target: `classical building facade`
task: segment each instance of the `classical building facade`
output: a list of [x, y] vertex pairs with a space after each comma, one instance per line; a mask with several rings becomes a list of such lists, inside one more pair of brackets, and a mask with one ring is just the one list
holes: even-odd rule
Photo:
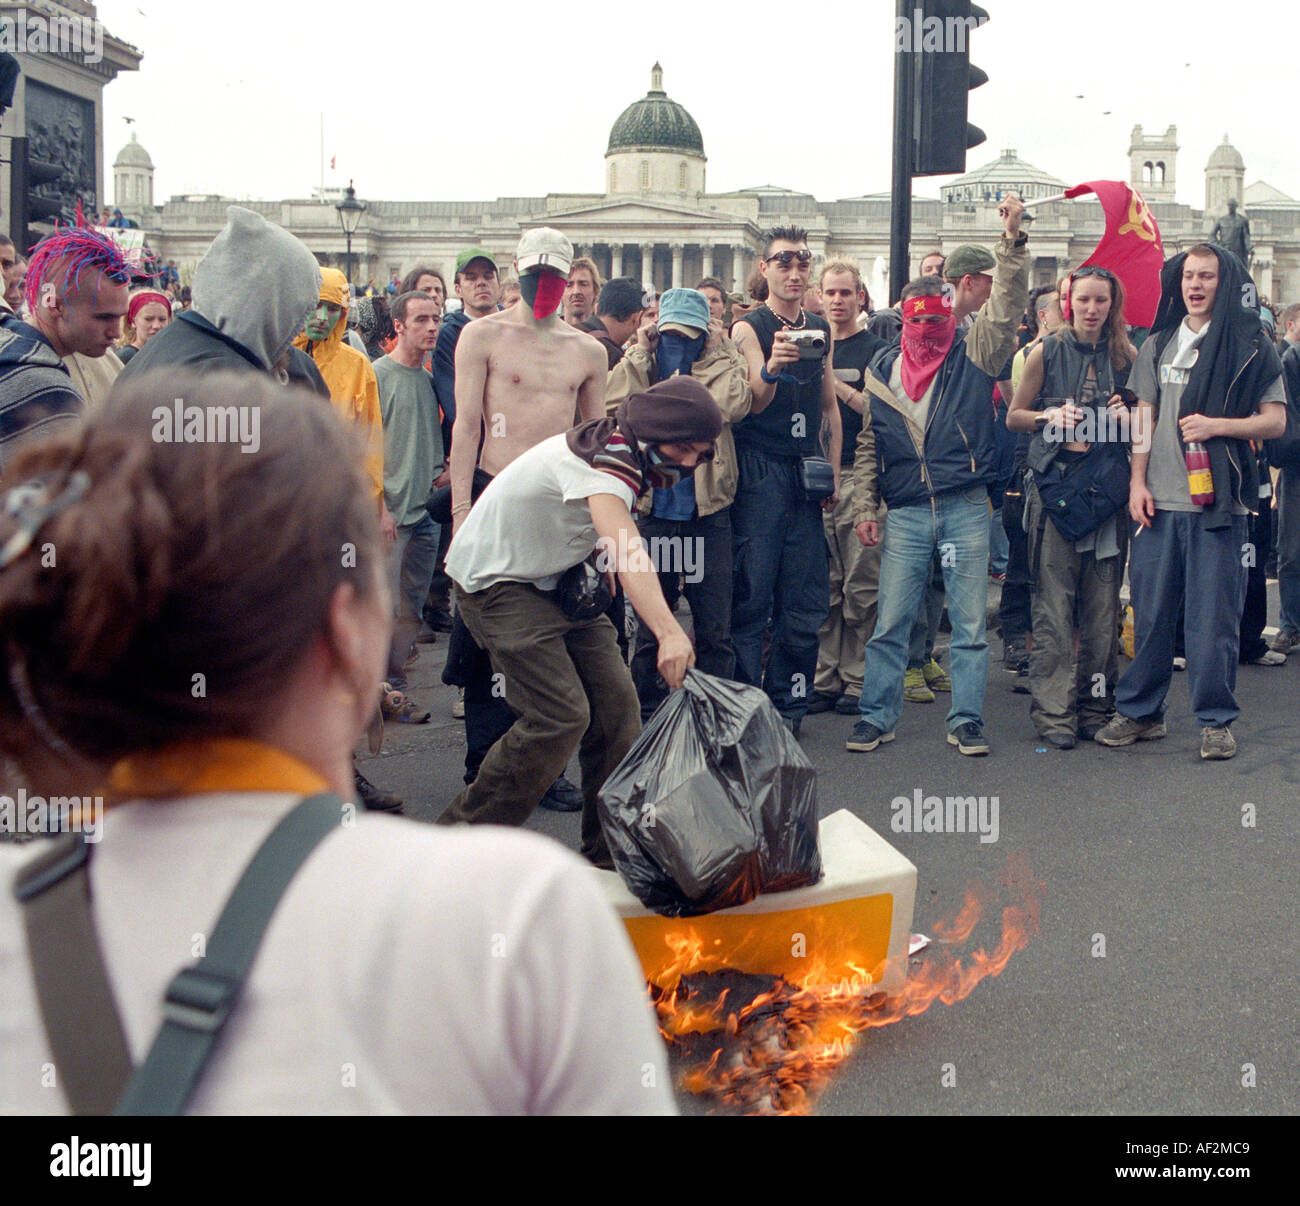
[[[782, 223], [805, 227], [815, 257], [842, 256], [858, 261], [880, 306], [889, 248], [891, 203], [887, 192], [822, 203], [809, 194], [770, 185], [727, 193], [708, 193], [703, 135], [689, 112], [665, 93], [661, 65], [654, 64], [649, 91], [617, 116], [605, 153], [605, 192], [456, 202], [370, 200], [352, 242], [355, 281], [382, 283], [422, 262], [449, 266], [463, 246], [482, 245], [507, 269], [522, 230], [544, 224], [565, 231], [579, 251], [592, 257], [606, 276], [631, 275], [660, 290], [714, 275], [738, 291], [756, 265], [764, 230]], [[1262, 292], [1276, 299], [1300, 298], [1300, 204], [1262, 182], [1245, 189], [1243, 158], [1225, 139], [1206, 167], [1206, 210], [1197, 210], [1174, 200], [1177, 127], [1150, 137], [1137, 126], [1129, 147], [1131, 181], [1147, 200], [1159, 224], [1168, 255], [1205, 238], [1232, 194], [1251, 223], [1256, 252], [1254, 271]], [[1025, 162], [1009, 148], [1000, 157], [941, 187], [941, 198], [913, 198], [913, 267], [927, 251], [971, 242], [994, 243], [998, 229], [997, 202], [1009, 190], [1029, 199], [1059, 194], [1068, 183]], [[113, 164], [118, 205], [145, 228], [151, 247], [186, 270], [196, 262], [223, 224], [229, 199], [218, 196], [174, 197], [158, 207], [152, 203], [152, 161], [134, 137]], [[1051, 202], [1033, 210], [1033, 282], [1046, 284], [1088, 256], [1103, 233], [1102, 212], [1094, 200]], [[339, 198], [328, 195], [301, 200], [244, 203], [300, 236], [325, 264], [343, 268], [346, 243], [333, 205]]]

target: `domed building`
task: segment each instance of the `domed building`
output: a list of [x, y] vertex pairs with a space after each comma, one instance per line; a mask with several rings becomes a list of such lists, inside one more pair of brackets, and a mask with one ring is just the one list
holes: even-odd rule
[[142, 224], [147, 211], [153, 211], [153, 187], [154, 165], [148, 152], [139, 142], [134, 129], [130, 140], [119, 152], [113, 164], [114, 192], [116, 207], [122, 210], [124, 216]]
[[669, 98], [663, 88], [663, 69], [657, 61], [651, 71], [651, 86], [645, 97], [635, 102], [622, 112], [611, 129], [606, 155], [607, 196], [624, 193], [699, 197], [705, 190], [705, 157], [702, 135], [696, 122], [683, 106]]
[[[384, 201], [362, 196], [368, 206], [352, 239], [355, 284], [382, 286], [421, 262], [449, 267], [466, 245], [486, 248], [507, 275], [521, 231], [544, 224], [566, 232], [578, 253], [593, 259], [604, 277], [631, 276], [658, 290], [717, 276], [729, 289], [742, 290], [761, 253], [764, 232], [778, 224], [804, 227], [816, 262], [834, 255], [860, 264], [874, 304], [888, 305], [884, 282], [890, 249], [891, 197], [882, 192], [824, 202], [807, 193], [769, 183], [727, 193], [706, 193], [705, 138], [688, 109], [665, 92], [663, 66], [653, 64], [649, 90], [614, 116], [604, 154], [604, 193], [562, 193], [481, 201]], [[1300, 204], [1262, 182], [1243, 190], [1243, 158], [1227, 141], [1215, 150], [1206, 169], [1207, 208], [1201, 211], [1175, 201], [1177, 128], [1149, 135], [1134, 126], [1129, 147], [1130, 183], [1141, 192], [1159, 223], [1167, 255], [1205, 239], [1231, 194], [1248, 206], [1255, 248], [1254, 271], [1259, 290], [1277, 300], [1300, 299]], [[1011, 190], [1028, 200], [1060, 194], [1068, 183], [1007, 151], [940, 187], [940, 198], [912, 198], [912, 269], [929, 250], [947, 253], [962, 243], [995, 244], [1002, 224], [996, 212], [1001, 197]], [[114, 163], [118, 205], [145, 228], [150, 245], [163, 257], [192, 268], [223, 226], [230, 199], [213, 195], [174, 197], [161, 206], [151, 206], [153, 162], [134, 136]], [[1105, 228], [1100, 205], [1090, 197], [1044, 204], [1032, 210], [1031, 287], [1053, 282], [1092, 253]], [[308, 199], [239, 202], [284, 226], [306, 242], [324, 265], [344, 268], [346, 244], [335, 208], [342, 193], [326, 190]]]
[[1238, 150], [1230, 142], [1226, 132], [1222, 141], [1211, 154], [1206, 165], [1206, 214], [1218, 216], [1226, 212], [1228, 199], [1236, 200], [1240, 206], [1243, 200], [1245, 167], [1244, 161]]
[[1016, 150], [1008, 148], [1004, 150], [999, 158], [959, 177], [939, 189], [941, 197], [945, 203], [962, 202], [995, 202], [1011, 191], [1025, 201], [1061, 193], [1067, 186], [1064, 181], [1018, 158]]

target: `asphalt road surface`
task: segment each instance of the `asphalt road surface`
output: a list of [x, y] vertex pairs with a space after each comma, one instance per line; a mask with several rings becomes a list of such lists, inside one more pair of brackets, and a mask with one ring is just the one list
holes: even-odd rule
[[[1280, 1114], [1300, 1109], [1295, 1059], [1300, 1037], [1295, 991], [1297, 853], [1300, 823], [1300, 655], [1283, 668], [1242, 667], [1238, 679], [1237, 757], [1227, 762], [1202, 762], [1184, 673], [1173, 676], [1166, 739], [1117, 750], [1086, 743], [1068, 752], [1043, 748], [1028, 720], [1028, 699], [1000, 667], [1001, 641], [991, 634], [992, 664], [985, 715], [992, 756], [966, 759], [945, 743], [946, 694], [933, 704], [906, 704], [896, 741], [869, 754], [849, 754], [842, 747], [853, 720], [830, 713], [805, 719], [801, 744], [817, 769], [820, 813], [848, 808], [890, 841], [919, 868], [914, 930], [929, 934], [934, 920], [956, 913], [970, 879], [994, 885], [1011, 854], [1022, 853], [1045, 886], [1040, 931], [997, 978], [986, 978], [965, 1000], [865, 1033], [817, 1105], [818, 1114]], [[408, 816], [430, 822], [459, 789], [463, 776], [464, 726], [449, 714], [455, 691], [439, 681], [447, 638], [439, 637], [411, 670], [411, 696], [435, 713], [430, 725], [390, 726], [382, 755], [360, 763], [371, 780], [406, 797]], [[892, 833], [890, 801], [920, 789], [926, 794], [998, 797], [999, 840], [981, 844], [978, 834]], [[528, 826], [577, 849], [578, 816], [537, 810]], [[981, 923], [968, 946], [995, 947], [1001, 926], [996, 916]], [[700, 1102], [681, 1093], [683, 1112], [701, 1112]], [[1270, 583], [1270, 610], [1276, 623], [1276, 584]]]

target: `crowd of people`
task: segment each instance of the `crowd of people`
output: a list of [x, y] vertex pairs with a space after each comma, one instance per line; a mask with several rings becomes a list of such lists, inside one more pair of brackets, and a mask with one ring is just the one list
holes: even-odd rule
[[[6, 303], [0, 325], [0, 748], [35, 790], [88, 790], [104, 782], [142, 831], [101, 874], [159, 875], [180, 894], [187, 881], [143, 835], [149, 800], [178, 800], [172, 851], [208, 832], [202, 793], [262, 793], [231, 827], [230, 871], [300, 795], [323, 790], [383, 813], [404, 805], [358, 773], [352, 752], [376, 721], [425, 723], [434, 701], [414, 701], [406, 676], [422, 644], [447, 640], [446, 681], [466, 730], [465, 784], [418, 838], [369, 824], [354, 855], [373, 873], [332, 898], [328, 857], [291, 892], [297, 914], [320, 908], [384, 934], [415, 891], [433, 893], [458, 917], [457, 884], [475, 882], [480, 930], [500, 911], [543, 933], [522, 976], [539, 977], [548, 950], [584, 951], [591, 984], [622, 967], [602, 1025], [616, 1077], [600, 1085], [574, 1068], [528, 1069], [508, 1105], [536, 1109], [547, 1085], [576, 1085], [608, 1109], [668, 1109], [646, 1011], [638, 1006], [630, 955], [571, 860], [529, 838], [477, 840], [480, 824], [521, 826], [538, 806], [581, 812], [581, 855], [609, 868], [596, 796], [649, 717], [691, 667], [763, 689], [796, 739], [810, 712], [851, 717], [845, 750], [869, 754], [892, 741], [905, 705], [950, 695], [944, 739], [962, 755], [985, 755], [990, 583], [998, 584], [1004, 668], [1027, 683], [1031, 729], [1054, 748], [1160, 739], [1171, 673], [1186, 667], [1204, 759], [1232, 757], [1237, 663], [1280, 666], [1300, 641], [1300, 304], [1274, 313], [1232, 251], [1203, 243], [1168, 259], [1153, 327], [1128, 325], [1121, 279], [1091, 264], [1031, 293], [1022, 202], [1007, 196], [998, 243], [930, 253], [890, 308], [873, 309], [858, 265], [835, 256], [815, 265], [804, 229], [769, 230], [745, 295], [712, 278], [658, 294], [630, 276], [609, 280], [556, 229], [524, 231], [508, 273], [482, 247], [466, 247], [450, 272], [420, 264], [386, 290], [358, 290], [282, 228], [238, 206], [191, 276], [188, 304], [94, 228], [62, 230], [22, 257], [1, 245]], [[493, 1099], [452, 1030], [436, 1046], [435, 1068], [460, 1059], [471, 1109]], [[301, 984], [301, 963], [286, 956], [270, 994], [308, 993], [328, 1015], [343, 988]], [[277, 1100], [276, 1059], [254, 1045], [239, 1057], [258, 1101]], [[1265, 565], [1275, 545], [1283, 624], [1270, 649], [1263, 639]], [[491, 961], [472, 951], [451, 981], [471, 1018]], [[563, 1001], [531, 1051], [565, 1052]], [[1120, 673], [1121, 589], [1129, 581], [1133, 658]], [[205, 1103], [228, 1109], [244, 1090], [220, 1076]], [[374, 1055], [386, 1085], [406, 1076], [396, 1049]], [[125, 1018], [137, 1047], [151, 1015], [138, 995]], [[944, 612], [951, 632], [947, 671], [935, 653]], [[108, 927], [109, 949], [129, 949], [130, 928]], [[149, 897], [139, 893], [125, 914], [142, 925]], [[160, 957], [141, 979], [156, 988], [165, 969]], [[414, 944], [393, 956], [414, 977]], [[567, 976], [577, 1012], [584, 979]], [[576, 753], [582, 783], [564, 777]]]

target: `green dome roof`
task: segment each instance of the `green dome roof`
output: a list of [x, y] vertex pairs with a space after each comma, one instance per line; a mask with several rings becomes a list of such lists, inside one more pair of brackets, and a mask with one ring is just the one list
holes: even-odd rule
[[651, 88], [647, 95], [624, 110], [612, 126], [606, 155], [629, 150], [675, 151], [704, 157], [702, 136], [697, 124], [684, 107], [669, 98], [662, 88], [662, 69], [657, 62], [652, 71]]

